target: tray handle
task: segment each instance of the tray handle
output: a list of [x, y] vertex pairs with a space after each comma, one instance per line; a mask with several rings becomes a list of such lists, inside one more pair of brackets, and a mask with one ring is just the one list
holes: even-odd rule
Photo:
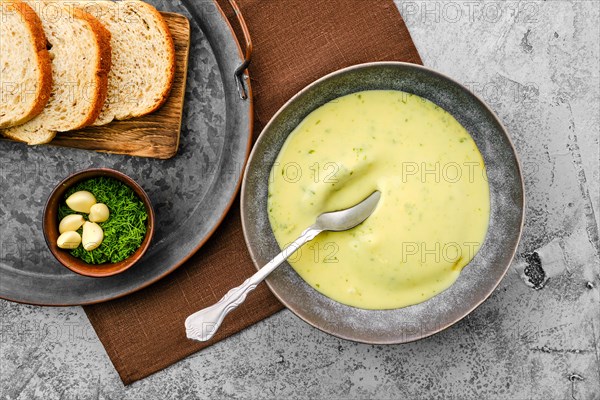
[[238, 92], [239, 95], [242, 100], [246, 100], [248, 97], [248, 91], [245, 79], [244, 72], [249, 66], [253, 49], [253, 45], [247, 25], [239, 7], [235, 0], [228, 0], [234, 12], [242, 31], [245, 42], [245, 46], [244, 61], [236, 69], [234, 73]]

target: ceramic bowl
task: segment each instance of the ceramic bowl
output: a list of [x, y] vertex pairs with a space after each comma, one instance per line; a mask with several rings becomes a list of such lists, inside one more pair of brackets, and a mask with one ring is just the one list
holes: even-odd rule
[[478, 253], [451, 287], [428, 301], [408, 307], [389, 310], [364, 310], [341, 304], [319, 293], [311, 287], [286, 263], [269, 276], [267, 283], [277, 298], [295, 314], [313, 326], [338, 337], [366, 343], [385, 344], [409, 342], [431, 335], [450, 326], [466, 316], [491, 295], [505, 274], [515, 253], [522, 231], [524, 211], [524, 192], [522, 175], [517, 155], [506, 130], [488, 106], [479, 98], [454, 80], [423, 66], [397, 62], [378, 62], [353, 66], [330, 74], [314, 82], [298, 93], [281, 108], [264, 128], [249, 158], [242, 187], [241, 206], [243, 229], [248, 248], [257, 268], [261, 267], [280, 251], [270, 226], [267, 209], [267, 192], [271, 167], [288, 136], [309, 113], [329, 101], [351, 93], [366, 90], [399, 90], [418, 95], [435, 103], [449, 112], [469, 131], [484, 158], [490, 190], [491, 206], [490, 222], [486, 238]]
[[[134, 266], [142, 257], [150, 245], [153, 236], [155, 216], [150, 200], [145, 191], [133, 179], [118, 171], [107, 168], [93, 168], [74, 173], [59, 183], [51, 193], [44, 208], [43, 221], [43, 230], [45, 239], [49, 249], [56, 259], [65, 267], [78, 274], [90, 277], [107, 277], [121, 273]], [[81, 181], [102, 176], [116, 179], [124, 183], [131, 188], [142, 201], [148, 214], [146, 235], [141, 245], [131, 256], [124, 260], [116, 263], [93, 265], [71, 255], [70, 251], [62, 249], [57, 246], [57, 239], [60, 234], [58, 228], [59, 223], [58, 216], [59, 205], [65, 200], [65, 194], [69, 188]]]

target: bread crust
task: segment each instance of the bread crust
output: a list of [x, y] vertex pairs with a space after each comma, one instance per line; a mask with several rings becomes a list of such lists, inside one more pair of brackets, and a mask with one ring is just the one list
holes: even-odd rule
[[173, 39], [165, 20], [157, 9], [151, 5], [142, 1], [136, 2], [144, 5], [156, 18], [160, 23], [165, 38], [168, 42], [168, 52], [170, 68], [169, 69], [168, 84], [167, 86], [161, 95], [161, 99], [150, 109], [141, 114], [134, 116], [137, 117], [149, 114], [157, 110], [165, 103], [169, 96], [173, 83], [175, 74], [176, 62], [176, 57]]
[[90, 112], [87, 117], [81, 125], [73, 129], [74, 130], [89, 126], [98, 118], [108, 94], [108, 76], [112, 63], [112, 52], [110, 43], [111, 37], [110, 33], [99, 20], [90, 14], [77, 7], [73, 7], [73, 13], [74, 17], [85, 21], [90, 27], [96, 39], [98, 46], [98, 60], [95, 78], [97, 90]]
[[38, 82], [36, 93], [36, 100], [30, 111], [19, 120], [0, 125], [0, 128], [6, 128], [23, 124], [41, 113], [44, 108], [49, 101], [53, 83], [52, 78], [52, 69], [50, 56], [47, 47], [47, 39], [44, 32], [41, 20], [32, 8], [25, 3], [18, 0], [13, 1], [2, 1], [3, 4], [12, 4], [16, 12], [20, 14], [27, 26], [31, 34], [37, 58], [37, 63], [40, 73], [40, 79]]

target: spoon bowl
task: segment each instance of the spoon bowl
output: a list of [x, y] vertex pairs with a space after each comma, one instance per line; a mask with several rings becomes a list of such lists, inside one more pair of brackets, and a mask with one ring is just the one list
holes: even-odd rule
[[382, 192], [376, 191], [370, 195], [359, 203], [352, 207], [343, 210], [323, 213], [317, 217], [316, 222], [314, 226], [320, 228], [324, 231], [344, 231], [355, 227], [361, 223], [372, 214], [378, 203]]

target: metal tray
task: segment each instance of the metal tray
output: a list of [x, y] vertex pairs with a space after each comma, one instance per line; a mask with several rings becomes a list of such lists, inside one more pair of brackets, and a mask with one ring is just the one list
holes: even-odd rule
[[[0, 297], [8, 300], [41, 305], [73, 305], [97, 303], [122, 296], [147, 286], [176, 269], [203, 245], [223, 219], [237, 193], [246, 159], [250, 149], [252, 126], [252, 101], [246, 69], [251, 51], [251, 44], [241, 16], [236, 11], [246, 37], [246, 53], [242, 53], [232, 28], [220, 8], [212, 1], [173, 1], [149, 0], [159, 10], [183, 14], [190, 19], [191, 38], [186, 95], [179, 151], [174, 158], [163, 160], [97, 153], [90, 151], [48, 146], [32, 147], [8, 141], [0, 141]], [[69, 174], [90, 167], [110, 167], [129, 175], [143, 187], [151, 198], [156, 214], [156, 230], [152, 247], [136, 266], [122, 274], [107, 278], [90, 278], [78, 275], [61, 266], [52, 256], [45, 243], [42, 232], [42, 214], [46, 199], [56, 184]]]

